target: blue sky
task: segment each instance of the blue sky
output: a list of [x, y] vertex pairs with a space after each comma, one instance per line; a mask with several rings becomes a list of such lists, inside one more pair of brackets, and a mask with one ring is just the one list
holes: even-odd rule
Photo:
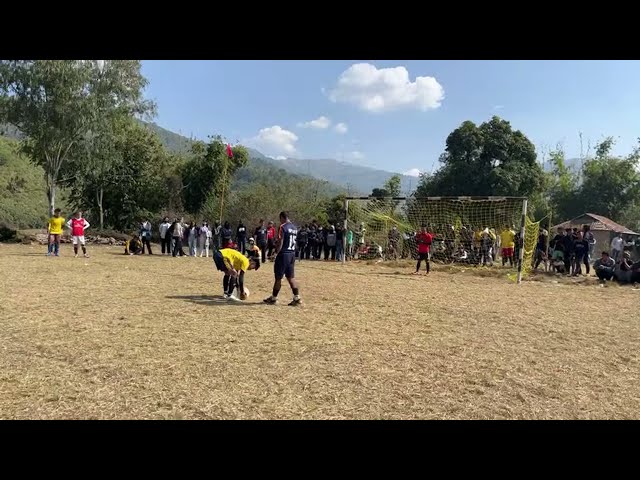
[[479, 123], [497, 114], [525, 133], [539, 151], [563, 144], [568, 157], [577, 157], [580, 153], [579, 132], [594, 145], [607, 134], [617, 138], [616, 154], [628, 154], [640, 135], [640, 62], [635, 61], [317, 61], [143, 61], [143, 72], [150, 82], [146, 95], [158, 103], [156, 123], [172, 131], [202, 139], [211, 134], [221, 134], [233, 142], [240, 141], [274, 157], [285, 156], [297, 158], [336, 158], [391, 171], [430, 170], [435, 168], [448, 134], [466, 119]]

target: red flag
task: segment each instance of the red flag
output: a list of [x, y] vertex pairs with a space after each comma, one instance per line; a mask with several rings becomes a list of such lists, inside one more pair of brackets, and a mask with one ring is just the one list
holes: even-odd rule
[[232, 158], [233, 157], [233, 153], [231, 148], [229, 144], [227, 144], [227, 153], [229, 158]]

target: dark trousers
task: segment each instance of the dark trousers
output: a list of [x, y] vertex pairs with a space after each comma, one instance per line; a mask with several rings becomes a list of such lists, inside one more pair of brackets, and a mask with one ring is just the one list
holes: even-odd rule
[[311, 258], [311, 245], [312, 244], [309, 243], [305, 244], [304, 250], [301, 252], [304, 258], [308, 260], [309, 259]]
[[164, 254], [171, 254], [171, 238], [168, 234], [163, 238], [161, 240], [161, 253]]
[[174, 246], [172, 255], [175, 257], [178, 255], [180, 256], [184, 256], [185, 254], [182, 248], [182, 238], [180, 237], [174, 237]]
[[263, 243], [259, 244], [258, 245], [258, 246], [261, 251], [261, 259], [262, 263], [265, 263], [266, 261], [267, 249], [267, 244]]
[[582, 273], [581, 267], [584, 261], [584, 255], [576, 255], [574, 259], [574, 272], [572, 272], [576, 275], [581, 275]]
[[142, 254], [146, 253], [145, 252], [145, 246], [147, 249], [149, 254], [151, 255], [152, 253], [150, 241], [150, 239], [146, 237], [142, 237], [141, 239], [142, 243]]
[[596, 276], [601, 280], [611, 280], [613, 277], [613, 272], [612, 272], [608, 270], [602, 270], [598, 269], [600, 270], [596, 270]]
[[297, 243], [296, 256], [298, 258], [301, 260], [304, 259], [307, 244], [303, 243]]
[[321, 257], [322, 252], [323, 248], [323, 244], [318, 242], [314, 245], [314, 250], [313, 255], [314, 259], [319, 260]]
[[272, 257], [272, 256], [275, 251], [275, 240], [273, 239], [268, 239], [267, 246], [267, 257]]
[[324, 248], [324, 260], [335, 260], [335, 256], [336, 248], [335, 246], [331, 246], [325, 245]]
[[572, 259], [573, 255], [566, 255], [564, 259], [564, 263], [565, 271], [566, 274], [571, 274], [571, 265], [573, 260]]
[[246, 238], [238, 238], [237, 243], [238, 243], [237, 248], [242, 254], [245, 254], [246, 252]]

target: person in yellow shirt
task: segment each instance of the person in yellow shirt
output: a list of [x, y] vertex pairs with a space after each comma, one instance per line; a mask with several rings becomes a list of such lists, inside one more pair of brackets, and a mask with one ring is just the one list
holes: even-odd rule
[[514, 260], [515, 238], [515, 232], [511, 229], [505, 226], [505, 229], [500, 233], [501, 249], [502, 265], [505, 266], [508, 259], [510, 266], [514, 267]]
[[60, 237], [61, 238], [65, 224], [65, 218], [60, 215], [61, 211], [58, 207], [54, 212], [54, 216], [49, 219], [47, 228], [48, 234], [48, 251], [47, 256], [51, 256], [52, 252], [57, 257], [59, 254]]
[[213, 258], [215, 264], [218, 270], [224, 273], [223, 283], [224, 295], [224, 299], [235, 301], [240, 300], [232, 294], [237, 283], [242, 299], [246, 298], [244, 283], [244, 275], [247, 270], [258, 270], [260, 266], [260, 260], [258, 257], [248, 258], [240, 252], [232, 248], [224, 248], [214, 253]]

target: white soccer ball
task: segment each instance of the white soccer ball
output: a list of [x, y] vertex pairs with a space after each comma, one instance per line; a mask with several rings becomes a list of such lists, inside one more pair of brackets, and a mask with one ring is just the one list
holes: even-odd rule
[[244, 290], [244, 291], [241, 295], [241, 299], [244, 300], [248, 298], [250, 294], [250, 293], [249, 289], [245, 287]]

